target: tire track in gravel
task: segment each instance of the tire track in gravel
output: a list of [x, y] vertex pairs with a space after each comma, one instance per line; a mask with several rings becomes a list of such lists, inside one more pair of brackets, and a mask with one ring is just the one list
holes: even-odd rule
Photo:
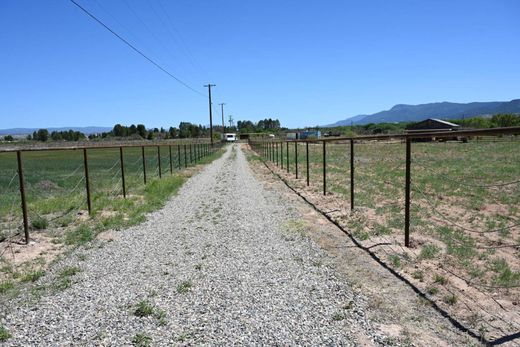
[[[286, 204], [279, 193], [266, 190], [253, 176], [239, 145], [230, 145], [223, 156], [192, 177], [161, 210], [150, 214], [146, 222], [117, 234], [111, 242], [98, 240], [87, 247], [80, 248], [54, 265], [47, 275], [35, 284], [52, 288], [62, 270], [76, 265], [82, 270], [72, 277], [73, 285], [63, 290], [47, 290], [35, 303], [29, 290], [3, 308], [0, 319], [13, 336], [5, 344], [10, 346], [25, 345], [94, 345], [113, 346], [130, 345], [137, 334], [151, 339], [151, 345], [382, 345], [390, 342], [375, 331], [365, 315], [366, 300], [352, 291], [348, 283], [337, 275], [327, 254], [307, 237], [298, 212]], [[153, 307], [154, 314], [142, 318], [135, 315], [136, 305], [144, 300]]]

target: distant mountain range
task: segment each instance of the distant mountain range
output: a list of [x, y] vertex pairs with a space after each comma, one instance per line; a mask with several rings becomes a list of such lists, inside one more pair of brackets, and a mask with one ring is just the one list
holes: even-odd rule
[[414, 105], [410, 105], [400, 104], [396, 105], [389, 110], [383, 111], [369, 115], [360, 115], [348, 118], [326, 126], [324, 127], [347, 126], [352, 124], [361, 125], [370, 123], [395, 122], [412, 122], [419, 121], [430, 118], [451, 119], [458, 119], [502, 113], [520, 113], [520, 99], [516, 99], [511, 101], [501, 102], [483, 102], [461, 103], [442, 102]]
[[[111, 131], [114, 128], [108, 127], [88, 126], [90, 127], [67, 127], [51, 128], [47, 128], [48, 132], [57, 131], [67, 131], [71, 130], [75, 131], [79, 131], [87, 135], [105, 132]], [[41, 128], [12, 128], [10, 129], [0, 129], [0, 135], [26, 135], [31, 134]]]

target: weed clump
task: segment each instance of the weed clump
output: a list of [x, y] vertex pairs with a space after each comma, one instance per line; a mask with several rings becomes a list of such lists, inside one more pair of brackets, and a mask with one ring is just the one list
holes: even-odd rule
[[5, 327], [1, 326], [0, 327], [0, 342], [4, 342], [8, 340], [11, 336], [11, 335], [7, 329]]
[[74, 230], [68, 233], [65, 238], [65, 243], [68, 245], [81, 245], [93, 240], [94, 236], [94, 234], [91, 229], [91, 228], [86, 225], [81, 225]]
[[40, 216], [30, 222], [33, 228], [39, 230], [43, 230], [47, 228], [48, 226], [48, 222], [46, 218]]

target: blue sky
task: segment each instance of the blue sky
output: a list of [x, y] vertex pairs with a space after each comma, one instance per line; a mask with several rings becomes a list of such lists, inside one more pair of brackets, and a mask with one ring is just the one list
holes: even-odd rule
[[[205, 95], [202, 85], [211, 82], [218, 85], [213, 89], [214, 103], [226, 102], [226, 114], [232, 114], [235, 120], [246, 119], [257, 120], [267, 117], [279, 118], [283, 125], [293, 127], [331, 123], [354, 115], [377, 112], [399, 103], [413, 104], [440, 101], [458, 102], [508, 100], [520, 97], [520, 1], [344, 1], [147, 0], [76, 0], [82, 5], [172, 73]], [[0, 128], [74, 126], [143, 123], [150, 127], [177, 125], [181, 120], [208, 125], [208, 100], [182, 86], [149, 63], [84, 14], [68, 0], [1, 0], [0, 8]], [[215, 122], [221, 122], [218, 112]]]

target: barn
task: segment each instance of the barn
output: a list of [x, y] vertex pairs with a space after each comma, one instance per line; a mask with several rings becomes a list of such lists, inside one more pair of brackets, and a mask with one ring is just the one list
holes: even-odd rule
[[407, 132], [413, 133], [414, 132], [422, 132], [445, 131], [449, 131], [458, 130], [460, 126], [456, 124], [438, 119], [430, 118], [414, 124], [407, 128]]
[[[459, 130], [460, 126], [456, 124], [438, 119], [430, 118], [417, 123], [410, 126], [406, 129], [406, 133], [411, 134], [415, 133], [432, 132], [442, 132]], [[445, 137], [437, 139], [436, 137], [417, 138], [413, 140], [417, 142], [442, 141], [460, 141], [467, 142], [468, 139], [465, 137], [453, 136], [455, 137]]]

